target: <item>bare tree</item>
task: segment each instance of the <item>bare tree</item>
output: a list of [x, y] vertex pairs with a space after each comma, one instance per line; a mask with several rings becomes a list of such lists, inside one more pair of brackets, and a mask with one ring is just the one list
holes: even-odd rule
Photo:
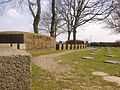
[[41, 15], [41, 20], [40, 24], [41, 28], [40, 26], [40, 31], [41, 33], [45, 33], [50, 34], [51, 28], [51, 19], [52, 15], [51, 17], [51, 11], [49, 9], [48, 11]]
[[67, 27], [67, 30], [66, 30], [68, 34], [68, 38], [66, 39], [70, 40], [70, 38], [72, 30], [73, 18], [72, 13], [71, 9], [72, 11], [72, 2], [71, 1], [73, 0], [62, 0], [62, 4], [61, 2], [62, 6], [61, 4], [62, 7], [61, 8], [57, 8], [57, 11], [61, 14], [62, 18], [66, 23]]
[[55, 32], [54, 34], [55, 30], [55, 14], [56, 16], [55, 9], [55, 1], [57, 0], [52, 0], [52, 15], [51, 28], [50, 35], [51, 37], [55, 37]]
[[8, 4], [9, 9], [10, 8], [11, 8], [15, 7], [19, 5], [20, 6], [23, 4], [27, 4], [32, 15], [34, 19], [33, 21], [33, 25], [34, 33], [39, 33], [38, 30], [38, 26], [40, 21], [41, 7], [41, 3], [40, 5], [41, 0], [1, 0], [0, 2], [0, 6], [3, 11]]
[[115, 2], [114, 6], [116, 6], [116, 7], [111, 14], [105, 21], [107, 24], [107, 28], [108, 28], [112, 29], [115, 33], [119, 34], [120, 32], [120, 4], [119, 0], [115, 0]]
[[80, 26], [85, 24], [90, 21], [95, 20], [102, 20], [109, 16], [113, 9], [114, 9], [113, 5], [114, 1], [112, 0], [63, 0], [63, 1], [62, 5], [63, 4], [61, 8], [61, 10], [64, 10], [61, 12], [61, 16], [62, 15], [64, 20], [68, 23], [66, 24], [73, 30], [70, 30], [70, 32], [73, 31], [73, 39], [75, 44], [76, 42], [76, 36], [77, 28]]
[[[52, 14], [52, 10], [50, 6], [52, 5], [49, 5], [47, 10], [41, 17], [41, 21], [40, 25], [41, 27], [40, 28], [41, 34], [42, 32], [47, 33], [51, 35], [51, 31], [52, 23], [51, 24], [52, 20], [52, 16], [51, 12]], [[66, 24], [62, 19], [62, 17], [59, 13], [59, 11], [58, 13], [56, 9], [55, 11], [56, 15], [55, 16], [54, 26], [54, 30], [53, 33], [55, 38], [59, 35], [66, 32]], [[57, 5], [56, 5], [57, 7], [59, 6]]]
[[[51, 9], [53, 9], [52, 5], [52, 1], [50, 0], [49, 3], [50, 4], [46, 7], [48, 7], [46, 12], [41, 16], [41, 24], [40, 22], [41, 26], [40, 28], [41, 32], [42, 32], [50, 34], [50, 37], [52, 32], [52, 35], [55, 35], [51, 37], [54, 37], [55, 38], [62, 33], [65, 33], [66, 31], [65, 27], [66, 28], [65, 24], [66, 26], [66, 24], [62, 19], [62, 17], [59, 13], [56, 8], [62, 7], [60, 5], [61, 2], [58, 0], [56, 0], [54, 9], [55, 9], [54, 15], [55, 13], [54, 17], [54, 21], [53, 20], [53, 13], [52, 15], [53, 10]], [[54, 23], [54, 24], [53, 26], [53, 21]]]
[[[33, 23], [34, 33], [39, 33], [38, 31], [38, 27], [40, 20], [41, 8], [40, 1], [42, 0], [37, 0], [34, 2], [33, 2], [29, 0], [28, 0], [29, 6], [29, 10], [30, 10], [32, 15], [34, 19]], [[36, 9], [36, 12], [35, 12], [33, 7], [37, 8]]]

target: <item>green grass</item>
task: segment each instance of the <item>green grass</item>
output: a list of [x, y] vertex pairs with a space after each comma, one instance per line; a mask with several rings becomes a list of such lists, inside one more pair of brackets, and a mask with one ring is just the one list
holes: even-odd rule
[[40, 68], [32, 63], [31, 66], [32, 64], [32, 90], [62, 90], [62, 89], [64, 85], [65, 84], [59, 81], [57, 81], [55, 80], [56, 76], [55, 78], [55, 73], [52, 73], [46, 70], [44, 70]]
[[[117, 51], [114, 49], [110, 47], [106, 49], [109, 49], [113, 55], [115, 55], [118, 57], [106, 57], [106, 52], [104, 47], [102, 47], [101, 50], [97, 51], [97, 54], [95, 55], [90, 55], [91, 51], [93, 51], [94, 50], [81, 51], [72, 53], [65, 55], [59, 56], [61, 57], [56, 58], [56, 60], [60, 60], [60, 59], [64, 60], [60, 63], [62, 64], [66, 64], [70, 66], [71, 66], [71, 70], [68, 72], [66, 72], [59, 74], [52, 72], [52, 73], [46, 70], [44, 70], [38, 67], [33, 64], [32, 65], [32, 90], [60, 90], [64, 89], [79, 90], [120, 90], [120, 86], [117, 85], [119, 84], [108, 82], [103, 80], [102, 77], [98, 76], [93, 76], [91, 73], [95, 71], [98, 71], [105, 72], [112, 76], [119, 76], [120, 78], [120, 64], [115, 64], [105, 63], [102, 61], [107, 60], [115, 60], [120, 61], [120, 56], [119, 51]], [[96, 58], [94, 59], [82, 59], [83, 56], [92, 56]], [[119, 49], [120, 51], [120, 48], [116, 48]]]
[[49, 78], [51, 75], [51, 73], [38, 67], [32, 63], [32, 90], [40, 90], [45, 89], [46, 86], [44, 86], [49, 84]]
[[31, 52], [31, 54], [33, 57], [37, 56], [50, 54], [57, 53], [65, 51], [66, 50], [50, 50], [48, 51], [43, 51], [39, 52], [41, 51], [37, 52]]
[[34, 33], [28, 32], [16, 31], [0, 31], [0, 34], [30, 34], [39, 36], [50, 37], [50, 36], [42, 34]]

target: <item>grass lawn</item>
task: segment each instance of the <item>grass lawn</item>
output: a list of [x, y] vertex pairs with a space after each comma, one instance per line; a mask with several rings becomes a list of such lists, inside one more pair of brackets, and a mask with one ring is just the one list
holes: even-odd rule
[[[58, 73], [50, 72], [46, 70], [44, 70], [38, 67], [33, 64], [32, 65], [32, 90], [120, 90], [120, 86], [118, 84], [114, 83], [108, 82], [102, 79], [102, 77], [98, 76], [93, 76], [91, 73], [95, 71], [105, 72], [112, 76], [119, 76], [120, 78], [120, 64], [115, 64], [105, 63], [102, 61], [107, 60], [113, 60], [120, 61], [120, 50], [119, 52], [120, 48], [116, 48], [108, 47], [107, 48], [103, 47], [98, 51], [97, 51], [95, 55], [91, 55], [88, 53], [92, 53], [90, 52], [94, 50], [91, 50], [75, 52], [69, 54], [63, 55], [55, 59], [58, 60], [63, 60], [63, 61], [59, 63], [64, 64], [66, 64], [70, 66], [72, 66], [71, 67], [70, 71], [62, 73]], [[112, 55], [116, 55], [116, 57], [106, 57], [106, 51], [108, 51], [112, 53]], [[82, 59], [83, 55], [84, 56], [96, 57], [93, 59]]]
[[65, 51], [66, 50], [50, 50], [48, 51], [43, 51], [39, 52], [41, 51], [35, 52], [30, 52], [28, 53], [32, 53], [30, 54], [34, 57], [37, 56], [50, 54], [57, 53]]

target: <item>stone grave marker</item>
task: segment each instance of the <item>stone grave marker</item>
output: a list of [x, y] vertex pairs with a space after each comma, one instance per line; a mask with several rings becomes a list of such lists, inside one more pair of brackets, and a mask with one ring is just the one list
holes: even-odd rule
[[94, 59], [94, 57], [82, 57], [82, 59]]
[[111, 63], [115, 64], [116, 63], [120, 63], [120, 61], [116, 61], [110, 60], [106, 60], [103, 62], [107, 63]]
[[115, 55], [104, 55], [107, 57], [115, 57]]

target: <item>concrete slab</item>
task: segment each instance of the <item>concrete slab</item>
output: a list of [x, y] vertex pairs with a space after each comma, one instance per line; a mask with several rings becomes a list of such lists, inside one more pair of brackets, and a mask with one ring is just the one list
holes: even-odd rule
[[115, 57], [115, 55], [104, 55], [107, 57]]
[[94, 57], [82, 57], [82, 59], [94, 59]]
[[120, 63], [120, 61], [116, 61], [110, 60], [106, 60], [103, 62], [107, 63], [111, 63], [115, 64], [116, 63]]

